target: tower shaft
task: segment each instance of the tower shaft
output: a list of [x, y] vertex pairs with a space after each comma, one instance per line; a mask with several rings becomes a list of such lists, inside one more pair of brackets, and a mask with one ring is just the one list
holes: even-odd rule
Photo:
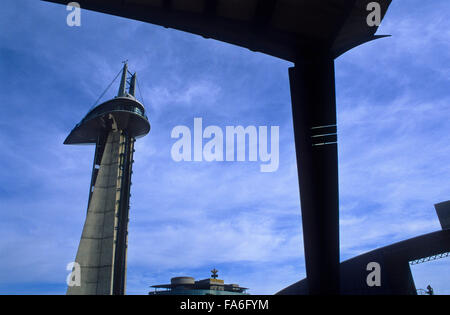
[[87, 215], [75, 261], [80, 265], [81, 286], [68, 286], [67, 294], [125, 294], [126, 272], [127, 237], [130, 191], [133, 157], [135, 139], [127, 134], [126, 130], [117, 130], [112, 129], [99, 136], [96, 145]]

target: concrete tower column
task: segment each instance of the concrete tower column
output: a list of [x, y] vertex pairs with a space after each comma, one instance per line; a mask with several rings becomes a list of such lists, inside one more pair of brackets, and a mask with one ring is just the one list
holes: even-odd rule
[[97, 177], [91, 197], [83, 230], [75, 261], [81, 266], [81, 286], [76, 286], [68, 287], [67, 294], [112, 294], [114, 254], [115, 218], [117, 210], [116, 203], [117, 186], [119, 171], [120, 132], [110, 132], [107, 138]]
[[124, 294], [126, 281], [126, 259], [127, 245], [130, 184], [134, 139], [127, 136], [123, 130], [109, 132], [106, 143], [97, 145], [104, 148], [98, 172], [92, 192], [84, 227], [75, 262], [81, 266], [81, 286], [68, 286], [67, 294], [98, 295]]

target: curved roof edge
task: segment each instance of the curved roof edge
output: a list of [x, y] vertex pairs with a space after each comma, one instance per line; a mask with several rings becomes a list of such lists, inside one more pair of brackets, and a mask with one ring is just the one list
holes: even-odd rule
[[[390, 276], [394, 278], [399, 274], [404, 276], [393, 280], [386, 276], [385, 282], [391, 282], [390, 286], [374, 291], [378, 294], [409, 294], [414, 286], [413, 280], [410, 276], [409, 262], [415, 260], [440, 254], [450, 252], [450, 229], [446, 229], [418, 236], [376, 249], [349, 259], [341, 263], [341, 278], [346, 281], [341, 281], [341, 293], [346, 294], [358, 294], [362, 292], [369, 295], [371, 291], [366, 288], [365, 280], [366, 274], [360, 271], [366, 271], [366, 263], [376, 260], [382, 265], [381, 269], [389, 272]], [[274, 294], [285, 295], [308, 294], [308, 290], [307, 277], [281, 290]], [[353, 286], [349, 284], [353, 282]]]

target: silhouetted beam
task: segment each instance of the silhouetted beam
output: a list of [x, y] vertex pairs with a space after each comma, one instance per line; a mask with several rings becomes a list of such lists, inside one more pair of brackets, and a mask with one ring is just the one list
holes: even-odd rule
[[172, 0], [163, 0], [162, 5], [163, 9], [168, 10], [170, 10], [172, 5]]
[[[409, 239], [380, 248], [349, 259], [340, 264], [341, 277], [343, 280], [341, 283], [341, 294], [415, 294], [414, 289], [414, 282], [410, 276], [410, 268], [408, 262], [448, 252], [450, 252], [450, 230], [441, 230]], [[380, 264], [382, 281], [381, 287], [368, 287], [366, 280], [368, 273], [367, 264], [371, 262], [376, 262]], [[289, 295], [302, 294], [308, 294], [308, 277], [279, 291], [275, 294], [285, 294]]]
[[[208, 38], [212, 38], [294, 62], [298, 59], [297, 52], [315, 47], [319, 51], [324, 48], [331, 49], [334, 58], [359, 44], [378, 38], [374, 34], [378, 27], [367, 27], [366, 20], [367, 11], [363, 4], [369, 0], [357, 0], [352, 8], [346, 4], [348, 0], [316, 0], [291, 2], [292, 8], [297, 13], [298, 28], [294, 22], [291, 28], [283, 29], [269, 23], [262, 27], [262, 31], [255, 32], [255, 19], [243, 20], [216, 15], [201, 14], [183, 10], [174, 10], [172, 1], [163, 0], [160, 6], [155, 6], [153, 2], [147, 1], [131, 2], [119, 0], [77, 0], [82, 8], [156, 24], [196, 34]], [[273, 8], [272, 13], [277, 11], [278, 4], [272, 0], [266, 0], [258, 3], [256, 11], [256, 21], [263, 24], [270, 20], [270, 8]], [[391, 1], [387, 0], [379, 0], [384, 15]], [[335, 43], [329, 42], [330, 34], [324, 38], [324, 33], [338, 34]], [[59, 3], [67, 5], [67, 1], [61, 0], [42, 0]], [[303, 23], [310, 17], [315, 17], [312, 24]], [[343, 17], [348, 16], [348, 20], [343, 23]], [[210, 4], [206, 1], [207, 6], [214, 6], [217, 4]]]
[[[204, 4], [203, 15], [204, 19], [213, 21], [212, 20], [216, 17], [218, 2], [218, 0], [204, 0]], [[201, 35], [205, 38], [210, 38], [209, 36], [203, 35]]]
[[205, 1], [204, 6], [204, 10], [203, 12], [206, 17], [211, 18], [215, 17], [216, 15], [217, 8], [218, 4], [218, 0], [203, 0]]
[[289, 69], [295, 142], [300, 190], [304, 245], [306, 272], [308, 277], [309, 289], [309, 294], [339, 294], [339, 219], [338, 174], [335, 86], [334, 57], [326, 52], [319, 53], [313, 52], [295, 63], [295, 67]]
[[257, 25], [259, 27], [267, 27], [273, 14], [276, 5], [278, 0], [258, 0], [255, 12], [255, 15], [253, 23]]
[[332, 45], [333, 45], [340, 32], [347, 21], [352, 12], [352, 8], [355, 4], [356, 0], [346, 0], [348, 1], [341, 5], [342, 6], [340, 10], [336, 10], [339, 12], [342, 12], [340, 18], [339, 16], [340, 23], [339, 21], [339, 26], [335, 28], [334, 32], [332, 32], [328, 42]]
[[435, 205], [435, 209], [439, 219], [441, 226], [443, 230], [448, 229], [450, 229], [450, 201], [446, 201], [436, 204]]

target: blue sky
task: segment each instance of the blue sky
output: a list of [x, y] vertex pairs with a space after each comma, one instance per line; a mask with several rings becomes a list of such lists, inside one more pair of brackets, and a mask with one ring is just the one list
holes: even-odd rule
[[[118, 72], [124, 59], [128, 59], [131, 70], [137, 71], [152, 131], [145, 138], [137, 139], [130, 213], [127, 294], [147, 294], [150, 285], [168, 282], [171, 277], [185, 275], [206, 279], [214, 266], [225, 281], [249, 287], [252, 294], [272, 294], [305, 276], [300, 209], [287, 70], [291, 63], [213, 40], [140, 22], [82, 10], [81, 27], [67, 27], [65, 6], [36, 1], [3, 0], [0, 15], [0, 103], [2, 107], [0, 141], [2, 148], [0, 178], [0, 293], [29, 294], [65, 294], [66, 264], [74, 260], [85, 217], [94, 146], [63, 146], [64, 139]], [[340, 169], [341, 260], [346, 259], [384, 245], [441, 229], [432, 204], [450, 199], [450, 127], [448, 123], [450, 115], [450, 4], [447, 0], [421, 1], [394, 1], [378, 32], [392, 37], [362, 45], [336, 60], [336, 76]], [[194, 117], [202, 117], [204, 125], [280, 126], [280, 165], [275, 173], [260, 173], [259, 162], [174, 162], [171, 157], [171, 130], [178, 125], [193, 127]], [[417, 288], [433, 285], [436, 293], [450, 294], [449, 258], [412, 267]], [[115, 84], [104, 99], [115, 95], [117, 88]]]

